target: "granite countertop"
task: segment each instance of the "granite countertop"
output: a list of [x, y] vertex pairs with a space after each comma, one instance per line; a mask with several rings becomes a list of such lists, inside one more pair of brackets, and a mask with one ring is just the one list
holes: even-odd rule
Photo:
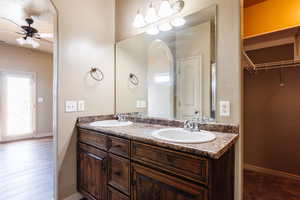
[[88, 122], [80, 121], [79, 119], [77, 126], [80, 128], [96, 131], [103, 132], [109, 135], [122, 137], [125, 138], [150, 144], [159, 145], [157, 146], [165, 147], [183, 152], [190, 153], [197, 155], [204, 156], [215, 159], [219, 159], [222, 155], [234, 145], [238, 138], [238, 134], [234, 133], [227, 133], [210, 131], [216, 135], [216, 139], [212, 142], [197, 144], [184, 144], [174, 143], [157, 139], [152, 136], [152, 132], [159, 129], [166, 128], [170, 128], [170, 126], [161, 125], [145, 123], [138, 122], [134, 122], [132, 125], [123, 127], [96, 127], [90, 126]]

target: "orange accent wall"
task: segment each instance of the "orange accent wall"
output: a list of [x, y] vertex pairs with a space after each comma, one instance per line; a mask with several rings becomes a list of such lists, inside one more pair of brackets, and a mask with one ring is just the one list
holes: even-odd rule
[[259, 35], [284, 29], [294, 27], [300, 25], [300, 0], [267, 0], [267, 1], [248, 7], [244, 9], [244, 38]]

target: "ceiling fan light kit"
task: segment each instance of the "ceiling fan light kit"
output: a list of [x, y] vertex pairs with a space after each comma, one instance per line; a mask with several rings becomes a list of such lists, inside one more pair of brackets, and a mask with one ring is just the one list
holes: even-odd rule
[[30, 45], [34, 48], [38, 48], [40, 46], [39, 42], [35, 41], [32, 37], [22, 37], [15, 40], [19, 43], [19, 44], [23, 46], [24, 45]]
[[180, 16], [179, 15], [183, 9], [185, 4], [184, 0], [163, 0], [159, 2], [159, 5], [155, 6], [153, 2], [151, 1], [147, 10], [145, 16], [143, 16], [139, 9], [133, 23], [134, 28], [145, 28], [147, 34], [152, 35], [156, 35], [160, 33], [160, 31], [165, 32], [165, 31], [169, 31], [173, 29], [173, 27], [178, 27], [183, 26], [186, 22], [184, 18]]

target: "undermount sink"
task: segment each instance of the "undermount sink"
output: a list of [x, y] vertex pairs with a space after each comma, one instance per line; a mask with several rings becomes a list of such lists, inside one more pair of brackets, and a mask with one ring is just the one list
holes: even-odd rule
[[166, 129], [161, 129], [156, 131], [152, 133], [152, 136], [158, 139], [176, 143], [191, 144], [205, 143], [208, 142], [215, 140], [216, 136], [213, 133], [205, 131], [200, 131], [194, 132], [181, 128], [168, 128]]
[[129, 121], [125, 121], [111, 120], [105, 120], [103, 121], [99, 121], [93, 122], [89, 124], [90, 126], [101, 127], [113, 127], [128, 126], [133, 124], [133, 123]]

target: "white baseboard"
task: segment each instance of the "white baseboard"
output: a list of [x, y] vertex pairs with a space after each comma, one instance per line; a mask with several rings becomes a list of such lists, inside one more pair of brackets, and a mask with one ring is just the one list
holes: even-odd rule
[[271, 175], [282, 177], [293, 179], [299, 181], [300, 181], [300, 175], [293, 174], [277, 170], [270, 169], [256, 166], [254, 165], [248, 164], [244, 164], [244, 169], [257, 172]]
[[65, 200], [80, 200], [83, 196], [79, 193], [74, 193], [74, 194], [64, 199]]
[[37, 139], [46, 137], [50, 137], [53, 136], [53, 133], [39, 133], [41, 134], [36, 134], [21, 136], [17, 137], [5, 138], [7, 139], [0, 138], [0, 144], [3, 143], [18, 141], [23, 140]]
[[40, 138], [53, 136], [53, 133], [38, 133], [34, 135], [34, 138]]

